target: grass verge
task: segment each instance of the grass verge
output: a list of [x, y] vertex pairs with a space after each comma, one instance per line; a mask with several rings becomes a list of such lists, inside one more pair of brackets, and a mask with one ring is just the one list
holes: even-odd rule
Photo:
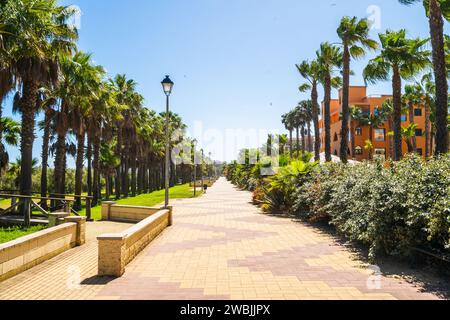
[[[149, 207], [157, 205], [163, 203], [165, 199], [165, 190], [160, 190], [148, 194], [144, 194], [115, 201], [118, 204], [136, 206], [145, 206]], [[190, 187], [188, 183], [170, 188], [169, 192], [170, 196], [170, 199], [181, 199], [194, 198], [192, 187]], [[95, 220], [101, 220], [101, 206], [91, 208], [91, 217]], [[203, 192], [198, 189], [196, 197], [201, 196]], [[78, 213], [81, 215], [85, 215], [86, 213], [84, 209]]]
[[20, 227], [0, 228], [0, 244], [15, 240], [15, 239], [34, 233], [42, 230], [46, 228], [46, 226], [31, 226], [33, 227], [26, 228]]

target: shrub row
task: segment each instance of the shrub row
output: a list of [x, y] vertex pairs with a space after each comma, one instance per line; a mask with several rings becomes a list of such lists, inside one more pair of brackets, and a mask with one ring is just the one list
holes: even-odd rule
[[[267, 178], [259, 177], [255, 174], [256, 166], [240, 166], [238, 184], [242, 187], [254, 191], [254, 200], [267, 211], [276, 212], [282, 211], [294, 214], [307, 221], [326, 221], [335, 227], [337, 231], [352, 240], [360, 241], [368, 246], [370, 258], [375, 259], [381, 255], [408, 256], [414, 247], [421, 247], [443, 251], [450, 249], [450, 154], [426, 162], [417, 156], [412, 155], [397, 163], [369, 162], [353, 166], [338, 164], [315, 165], [299, 161], [295, 161], [280, 169], [277, 175]], [[236, 171], [230, 166], [227, 171], [227, 176], [231, 178]]]

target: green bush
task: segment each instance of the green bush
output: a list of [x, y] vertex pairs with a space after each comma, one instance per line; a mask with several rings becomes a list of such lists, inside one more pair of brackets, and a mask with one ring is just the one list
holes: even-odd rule
[[374, 259], [381, 254], [408, 256], [411, 247], [424, 246], [444, 250], [449, 248], [450, 240], [450, 155], [426, 162], [417, 156], [412, 155], [399, 162], [385, 165], [379, 162], [350, 166], [335, 164], [328, 164], [322, 167], [313, 180], [297, 190], [294, 211], [302, 218], [312, 221], [329, 221], [338, 231], [353, 240], [361, 241], [370, 247], [370, 257]]

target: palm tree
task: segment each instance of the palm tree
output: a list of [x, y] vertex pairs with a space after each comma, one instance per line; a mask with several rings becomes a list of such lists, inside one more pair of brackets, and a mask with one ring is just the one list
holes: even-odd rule
[[426, 11], [429, 21], [432, 49], [435, 82], [436, 84], [436, 154], [448, 153], [449, 145], [448, 117], [448, 92], [447, 71], [444, 31], [444, 17], [448, 22], [450, 19], [450, 3], [446, 0], [398, 0], [403, 4], [409, 5], [415, 3], [422, 2]]
[[[410, 124], [415, 124], [414, 113], [414, 109], [416, 106], [420, 107], [422, 103], [422, 89], [420, 85], [416, 84], [410, 84], [405, 86], [405, 94], [403, 95], [403, 99], [404, 103], [407, 107], [408, 111], [408, 116]], [[417, 148], [417, 143], [415, 135], [411, 138], [412, 144], [412, 151], [408, 152], [416, 152]]]
[[308, 137], [308, 146], [307, 148], [310, 153], [312, 151], [312, 147], [311, 126], [311, 121], [313, 120], [312, 113], [313, 106], [311, 100], [305, 100], [300, 102], [300, 107], [302, 111], [306, 125], [306, 134]]
[[427, 158], [431, 156], [433, 152], [432, 136], [431, 131], [432, 127], [431, 118], [432, 113], [436, 110], [435, 104], [436, 102], [436, 98], [435, 94], [436, 90], [435, 82], [433, 80], [433, 76], [430, 72], [430, 74], [425, 74], [417, 85], [421, 87], [421, 92], [423, 99], [424, 106], [425, 112], [425, 157]]
[[9, 156], [6, 150], [6, 145], [17, 146], [19, 142], [21, 128], [20, 124], [11, 118], [7, 117], [0, 118], [0, 129], [1, 127], [0, 135], [0, 177], [5, 169], [7, 169], [9, 162]]
[[417, 124], [413, 123], [406, 127], [402, 127], [402, 137], [405, 141], [407, 144], [408, 149], [408, 153], [412, 153], [416, 151], [414, 144], [415, 134], [415, 132], [417, 128]]
[[356, 107], [351, 107], [350, 110], [350, 123], [351, 151], [352, 158], [354, 158], [355, 148], [356, 148], [355, 135], [355, 129], [353, 124], [356, 119], [358, 122], [361, 116], [361, 112], [360, 108]]
[[[22, 113], [21, 148], [21, 177], [20, 190], [22, 195], [31, 195], [32, 190], [32, 152], [34, 140], [35, 116], [37, 109], [38, 91], [40, 85], [53, 84], [58, 80], [58, 56], [73, 49], [77, 33], [75, 29], [68, 26], [67, 20], [75, 11], [67, 7], [57, 5], [57, 0], [25, 0], [21, 1], [7, 0], [1, 3], [9, 7], [6, 15], [2, 13], [2, 22], [5, 26], [5, 30], [15, 36], [5, 38], [3, 42], [4, 50], [8, 53], [10, 64], [10, 70], [14, 71], [13, 75], [21, 84], [21, 109]], [[29, 211], [26, 206], [22, 206], [22, 212], [25, 217], [25, 224], [29, 225]], [[1, 12], [5, 12], [2, 7]]]
[[339, 27], [337, 30], [338, 35], [342, 42], [343, 50], [343, 82], [342, 113], [342, 124], [340, 158], [343, 163], [348, 163], [348, 138], [350, 114], [349, 98], [350, 76], [351, 69], [350, 67], [351, 59], [358, 59], [364, 57], [367, 49], [374, 50], [378, 48], [378, 43], [375, 41], [369, 38], [370, 27], [367, 19], [358, 20], [357, 17], [343, 17]]
[[320, 110], [318, 100], [318, 93], [317, 89], [320, 78], [320, 67], [318, 62], [319, 61], [315, 60], [311, 62], [304, 61], [296, 66], [300, 74], [307, 82], [299, 87], [300, 92], [305, 92], [309, 90], [311, 92], [312, 110], [312, 115], [314, 126], [315, 139], [314, 143], [315, 161], [320, 161], [320, 154], [321, 144], [319, 122], [319, 118]]
[[381, 53], [369, 62], [364, 71], [364, 77], [367, 82], [375, 83], [381, 80], [386, 82], [392, 73], [393, 99], [393, 104], [394, 112], [393, 116], [394, 136], [394, 161], [399, 161], [402, 157], [402, 146], [401, 123], [402, 103], [401, 99], [402, 79], [409, 79], [429, 66], [429, 52], [422, 49], [428, 40], [406, 38], [406, 30], [403, 29], [399, 31], [389, 31], [379, 36], [382, 47]]
[[137, 83], [131, 79], [127, 79], [126, 75], [122, 74], [118, 74], [115, 78], [110, 80], [111, 85], [115, 88], [117, 104], [120, 106], [124, 107], [122, 115], [116, 123], [117, 139], [116, 153], [121, 159], [121, 164], [116, 169], [115, 193], [116, 199], [120, 199], [122, 194], [126, 197], [128, 197], [129, 187], [128, 176], [129, 170], [129, 166], [127, 154], [129, 144], [126, 146], [124, 139], [130, 139], [133, 137], [128, 136], [124, 136], [124, 132], [132, 133], [132, 122], [126, 114], [128, 108], [132, 107], [136, 99], [136, 91]]
[[389, 154], [391, 159], [394, 159], [395, 153], [394, 147], [393, 132], [393, 115], [394, 111], [393, 104], [393, 100], [394, 99], [390, 98], [386, 100], [385, 100], [382, 105], [383, 113], [386, 115], [388, 124], [388, 133], [389, 149]]
[[295, 128], [293, 124], [292, 112], [285, 113], [287, 114], [282, 115], [282, 122], [287, 130], [289, 131], [289, 140], [290, 156], [292, 159], [293, 155], [293, 131]]
[[340, 78], [332, 78], [336, 67], [341, 68], [343, 60], [343, 55], [338, 46], [334, 46], [327, 42], [321, 44], [320, 48], [316, 53], [318, 62], [320, 69], [320, 81], [324, 88], [324, 112], [325, 146], [325, 155], [327, 163], [332, 161], [331, 154], [331, 112], [330, 108], [331, 100], [331, 91], [333, 87], [338, 87], [340, 84]]

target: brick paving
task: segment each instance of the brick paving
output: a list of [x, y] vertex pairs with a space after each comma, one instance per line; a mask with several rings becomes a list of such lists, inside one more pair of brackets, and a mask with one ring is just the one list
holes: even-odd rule
[[[167, 229], [144, 250], [136, 259], [127, 266], [125, 275], [117, 279], [96, 277], [96, 243], [94, 235], [109, 228], [107, 232], [120, 230], [129, 226], [121, 224], [105, 223], [89, 224], [88, 231], [90, 238], [87, 245], [68, 252], [0, 284], [0, 299], [109, 299], [163, 300], [168, 299], [191, 300], [216, 299], [274, 299], [278, 300], [289, 299], [304, 300], [321, 299], [437, 299], [438, 296], [408, 282], [397, 276], [374, 275], [369, 266], [360, 261], [350, 250], [337, 243], [333, 237], [304, 224], [281, 218], [262, 215], [257, 208], [250, 204], [251, 196], [250, 192], [238, 191], [222, 178], [200, 198], [173, 201], [174, 209], [174, 225]], [[73, 287], [73, 274], [74, 270], [79, 270], [81, 285]]]

